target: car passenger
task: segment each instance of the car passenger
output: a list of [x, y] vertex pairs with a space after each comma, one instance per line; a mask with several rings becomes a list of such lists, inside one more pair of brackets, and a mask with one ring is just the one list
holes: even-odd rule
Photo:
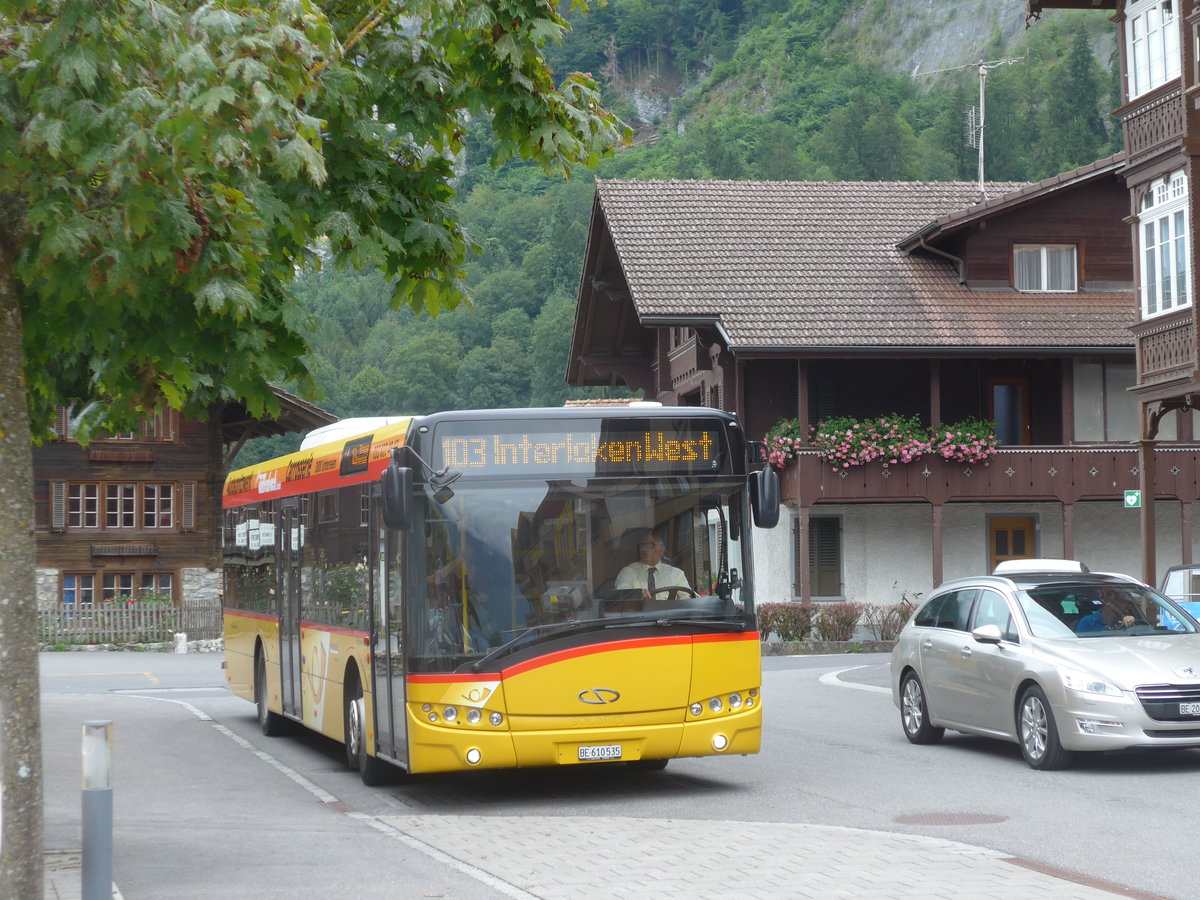
[[1136, 624], [1136, 618], [1130, 614], [1128, 601], [1120, 598], [1114, 588], [1106, 587], [1100, 589], [1100, 609], [1080, 619], [1076, 626], [1076, 633], [1123, 630]]

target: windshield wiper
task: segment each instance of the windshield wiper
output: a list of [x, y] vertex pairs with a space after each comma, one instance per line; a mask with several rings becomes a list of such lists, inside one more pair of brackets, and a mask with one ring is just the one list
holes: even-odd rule
[[550, 623], [529, 627], [510, 640], [491, 651], [470, 665], [471, 671], [478, 672], [488, 663], [507, 654], [519, 644], [531, 637], [535, 638], [550, 633], [560, 631], [567, 631], [575, 628], [584, 629], [598, 625], [603, 620], [596, 620], [585, 619]]
[[696, 625], [718, 630], [728, 630], [733, 629], [744, 632], [746, 625], [745, 621], [724, 619], [718, 620], [691, 618], [667, 617], [669, 618], [626, 620], [616, 623], [605, 625], [605, 628], [625, 628], [651, 625], [661, 627], [675, 625]]

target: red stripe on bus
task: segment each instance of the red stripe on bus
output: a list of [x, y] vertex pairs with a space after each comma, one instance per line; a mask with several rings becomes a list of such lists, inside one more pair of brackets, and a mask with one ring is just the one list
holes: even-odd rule
[[544, 666], [567, 660], [605, 652], [630, 649], [639, 649], [683, 644], [733, 642], [758, 640], [758, 632], [731, 634], [711, 634], [632, 639], [600, 644], [592, 644], [567, 649], [528, 660], [505, 669], [498, 673], [486, 673], [479, 675], [465, 675], [456, 673], [434, 674], [414, 674], [407, 676], [407, 681], [416, 684], [446, 684], [501, 680]]
[[694, 643], [711, 643], [745, 641], [760, 641], [760, 633], [756, 631], [754, 632], [730, 633], [702, 634], [698, 634], [694, 636]]
[[442, 674], [411, 674], [406, 677], [406, 682], [412, 684], [441, 684], [487, 682], [494, 681], [499, 677], [499, 673], [487, 673], [479, 675], [466, 675], [458, 673], [446, 673]]

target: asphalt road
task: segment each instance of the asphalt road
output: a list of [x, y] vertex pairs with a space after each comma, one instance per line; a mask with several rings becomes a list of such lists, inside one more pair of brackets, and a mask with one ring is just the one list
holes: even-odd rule
[[[225, 691], [218, 655], [58, 653], [41, 655], [47, 790], [46, 847], [79, 847], [79, 735], [84, 719], [114, 719], [115, 878], [129, 900], [169, 897], [285, 897], [301, 886], [309, 896], [397, 897], [393, 879], [398, 866], [424, 887], [416, 896], [493, 897], [503, 892], [363, 824], [366, 817], [415, 815], [590, 816], [823, 824], [944, 838], [1008, 853], [1168, 897], [1200, 897], [1200, 858], [1188, 837], [1195, 827], [1194, 801], [1200, 781], [1200, 751], [1091, 757], [1066, 772], [1035, 772], [1024, 765], [1017, 746], [951, 734], [938, 746], [915, 747], [905, 741], [891, 700], [886, 655], [765, 658], [764, 663], [764, 748], [756, 757], [673, 761], [663, 773], [630, 772], [621, 766], [421, 776], [381, 788], [367, 788], [344, 765], [340, 747], [313, 735], [267, 739], [258, 732], [252, 706]], [[238, 872], [236, 883], [216, 878], [203, 890], [204, 875], [220, 870]]]

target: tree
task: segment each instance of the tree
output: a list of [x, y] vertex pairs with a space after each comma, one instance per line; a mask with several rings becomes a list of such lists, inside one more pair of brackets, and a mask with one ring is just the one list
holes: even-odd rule
[[457, 372], [458, 394], [458, 405], [463, 408], [483, 409], [528, 406], [530, 398], [530, 381], [529, 368], [524, 351], [513, 339], [497, 337], [489, 347], [478, 347], [468, 352]]
[[83, 438], [103, 427], [123, 428], [165, 403], [198, 418], [223, 399], [241, 398], [255, 415], [273, 410], [269, 378], [308, 383], [303, 315], [286, 288], [299, 267], [319, 264], [375, 266], [396, 284], [392, 302], [431, 312], [457, 305], [467, 239], [451, 205], [456, 160], [469, 116], [491, 115], [496, 159], [527, 156], [552, 174], [594, 162], [628, 131], [601, 107], [596, 84], [588, 76], [569, 74], [557, 88], [540, 48], [566, 29], [555, 5], [527, 0], [424, 0], [420, 3], [282, 2], [259, 6], [244, 0], [116, 0], [98, 4], [51, 0], [0, 0], [0, 363], [0, 665], [0, 883], [8, 896], [41, 897], [42, 833], [35, 613], [31, 437], [45, 434], [55, 405], [78, 405]]

